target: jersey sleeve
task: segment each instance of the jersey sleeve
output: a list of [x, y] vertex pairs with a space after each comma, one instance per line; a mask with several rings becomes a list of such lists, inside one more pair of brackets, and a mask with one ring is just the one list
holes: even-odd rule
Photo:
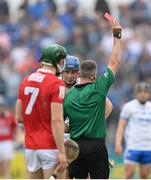
[[99, 76], [96, 82], [96, 84], [98, 88], [99, 90], [100, 88], [101, 93], [106, 96], [109, 89], [112, 84], [114, 83], [115, 79], [115, 78], [110, 68], [106, 68], [106, 69], [103, 75]]
[[128, 121], [131, 115], [131, 113], [130, 108], [128, 104], [125, 104], [122, 109], [122, 110], [120, 114], [120, 119], [123, 119]]
[[66, 88], [64, 82], [61, 80], [57, 82], [54, 87], [53, 90], [51, 97], [51, 102], [54, 102], [63, 104], [66, 91]]

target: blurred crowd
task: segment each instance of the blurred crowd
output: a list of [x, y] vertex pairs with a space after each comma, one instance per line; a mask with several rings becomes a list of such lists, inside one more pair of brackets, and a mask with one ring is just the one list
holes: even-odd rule
[[[6, 98], [10, 109], [13, 111], [18, 91], [18, 87], [23, 77], [39, 67], [39, 60], [41, 53], [41, 49], [51, 43], [58, 43], [66, 47], [69, 53], [73, 55], [78, 56], [80, 60], [92, 59], [96, 60], [98, 67], [98, 73], [103, 73], [110, 55], [113, 41], [110, 23], [102, 17], [105, 11], [112, 13], [112, 9], [106, 0], [96, 0], [93, 13], [89, 13], [79, 8], [80, 1], [76, 0], [64, 0], [64, 12], [59, 12], [55, 0], [37, 0], [33, 3], [31, 3], [27, 0], [23, 0], [23, 3], [18, 7], [16, 20], [11, 15], [9, 6], [5, 0], [1, 0], [0, 3], [0, 94]], [[133, 87], [136, 82], [145, 80], [151, 84], [151, 33], [150, 29], [151, 23], [151, 1], [141, 0], [134, 0], [128, 4], [118, 6], [119, 16], [117, 18], [120, 22], [123, 28], [123, 47], [122, 62], [120, 70], [117, 76], [117, 80], [115, 84], [111, 89], [108, 95], [114, 106], [114, 110], [108, 123], [108, 127], [112, 130], [108, 133], [113, 137], [114, 129], [109, 127], [115, 127], [118, 119], [118, 115], [122, 105], [127, 101], [131, 99], [133, 95]]]

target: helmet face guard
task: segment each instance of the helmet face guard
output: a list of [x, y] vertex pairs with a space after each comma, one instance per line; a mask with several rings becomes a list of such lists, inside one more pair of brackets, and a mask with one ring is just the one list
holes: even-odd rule
[[43, 65], [47, 65], [48, 66], [53, 65], [58, 71], [58, 65], [61, 59], [65, 59], [67, 55], [66, 49], [62, 46], [57, 44], [53, 44], [47, 47], [42, 50], [42, 57], [40, 58]]
[[80, 67], [80, 62], [78, 58], [74, 56], [70, 56], [68, 55], [65, 60], [64, 67], [63, 66], [63, 71], [70, 70], [75, 70], [79, 71]]

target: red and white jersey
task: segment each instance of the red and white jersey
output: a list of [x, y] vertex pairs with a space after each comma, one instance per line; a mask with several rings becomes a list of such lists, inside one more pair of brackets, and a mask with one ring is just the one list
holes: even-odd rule
[[56, 149], [56, 145], [53, 137], [51, 125], [51, 113], [50, 104], [53, 102], [59, 103], [63, 104], [65, 93], [65, 85], [63, 81], [61, 80], [50, 71], [42, 69], [39, 69], [37, 72], [33, 73], [25, 78], [22, 82], [20, 86], [18, 99], [21, 99], [22, 103], [22, 112], [23, 120], [25, 131], [25, 147], [29, 149]]
[[15, 120], [14, 114], [8, 111], [5, 111], [3, 115], [2, 113], [0, 116], [0, 142], [8, 140], [13, 140], [14, 134], [14, 132], [17, 126], [17, 122]]

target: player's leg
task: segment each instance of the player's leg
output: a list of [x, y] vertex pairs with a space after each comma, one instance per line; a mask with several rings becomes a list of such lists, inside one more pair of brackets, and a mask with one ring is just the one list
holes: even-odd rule
[[43, 172], [41, 168], [39, 169], [38, 170], [33, 172], [29, 171], [27, 171], [27, 177], [25, 178], [30, 179], [43, 179]]
[[151, 151], [142, 151], [142, 153], [140, 165], [140, 178], [143, 179], [147, 179], [149, 175], [151, 167]]
[[79, 179], [87, 179], [88, 175], [88, 171], [85, 163], [80, 154], [79, 153], [79, 157], [74, 161], [69, 164], [68, 174], [70, 179], [76, 178]]
[[132, 162], [128, 163], [128, 162], [124, 164], [125, 175], [125, 179], [132, 179], [132, 178], [134, 174], [136, 164], [130, 163]]
[[10, 162], [7, 160], [4, 159], [0, 161], [0, 177], [4, 178], [5, 179], [10, 179], [11, 177], [10, 166]]
[[2, 177], [2, 159], [0, 157], [0, 168], [1, 166], [0, 171], [0, 177]]
[[43, 170], [43, 175], [44, 179], [49, 179], [53, 173], [54, 169], [55, 168], [50, 168], [52, 169], [47, 169]]
[[151, 167], [150, 164], [144, 165], [141, 164], [140, 167], [140, 179], [147, 179], [149, 175]]
[[4, 176], [5, 179], [10, 179], [11, 177], [11, 160], [5, 160], [3, 166], [4, 164], [3, 168]]
[[127, 149], [124, 154], [124, 164], [125, 178], [127, 179], [131, 179], [133, 177], [135, 170], [136, 164], [139, 163], [140, 153], [140, 151], [133, 150], [129, 150]]
[[[10, 179], [11, 177], [11, 171], [10, 166], [11, 160], [6, 159], [8, 158], [1, 157], [0, 160], [0, 177], [4, 178], [5, 179]], [[0, 156], [2, 155], [1, 153]]]
[[25, 150], [25, 155], [27, 167], [27, 179], [43, 179], [43, 174], [42, 169], [41, 162], [38, 156], [37, 151], [38, 150], [26, 149]]
[[104, 140], [95, 140], [90, 144], [92, 144], [90, 149], [89, 147], [89, 152], [85, 157], [87, 164], [88, 170], [92, 179], [108, 179], [109, 177], [109, 170], [108, 155], [107, 148], [106, 148]]
[[11, 162], [13, 158], [14, 154], [13, 142], [11, 141], [5, 141], [1, 143], [0, 147], [1, 151], [0, 150], [1, 162], [1, 166], [3, 178], [10, 179], [11, 177], [11, 167], [10, 169]]

